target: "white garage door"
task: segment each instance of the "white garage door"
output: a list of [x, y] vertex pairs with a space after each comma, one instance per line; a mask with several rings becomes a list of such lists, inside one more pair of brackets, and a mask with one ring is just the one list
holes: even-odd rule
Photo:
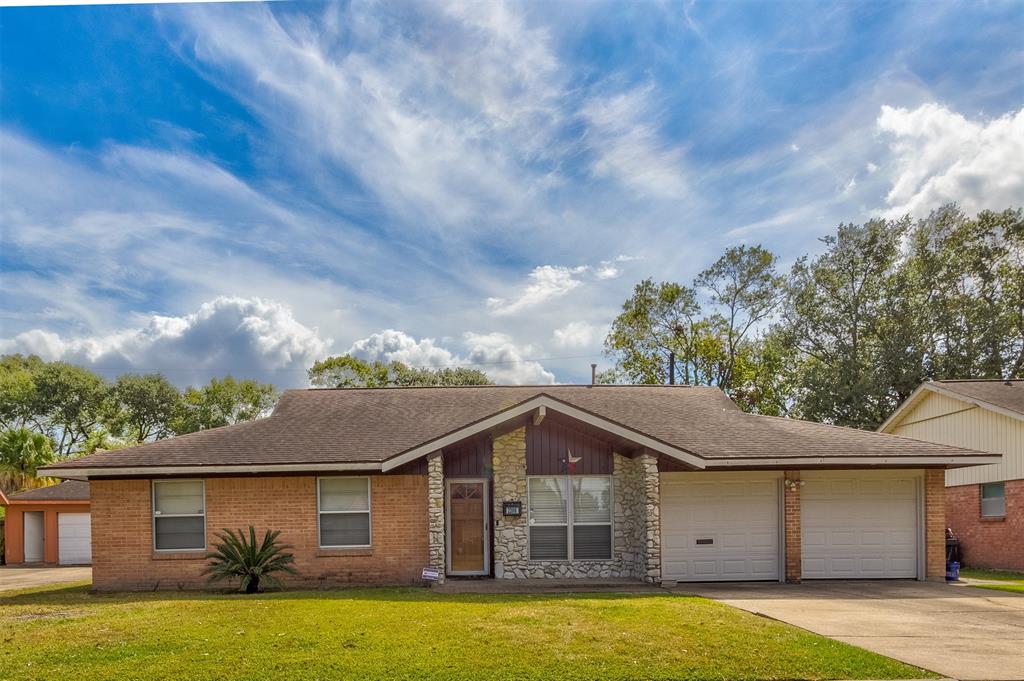
[[752, 472], [748, 473], [665, 473], [661, 474], [662, 530], [662, 572], [664, 580], [687, 581], [773, 580], [780, 579], [780, 477], [777, 473]]
[[805, 579], [828, 578], [915, 578], [918, 570], [918, 482], [921, 476], [920, 471], [805, 471], [802, 475], [805, 484], [801, 491], [802, 575]]
[[89, 513], [58, 513], [59, 563], [63, 565], [78, 565], [91, 563], [91, 525]]

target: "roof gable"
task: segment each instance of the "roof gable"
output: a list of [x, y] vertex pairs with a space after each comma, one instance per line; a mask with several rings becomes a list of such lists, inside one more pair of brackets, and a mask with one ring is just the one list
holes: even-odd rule
[[966, 405], [980, 407], [1019, 420], [1024, 420], [1024, 381], [980, 380], [951, 380], [949, 381], [934, 381], [922, 383], [890, 416], [878, 429], [879, 432], [891, 433], [928, 400], [931, 395], [939, 395], [956, 400]]

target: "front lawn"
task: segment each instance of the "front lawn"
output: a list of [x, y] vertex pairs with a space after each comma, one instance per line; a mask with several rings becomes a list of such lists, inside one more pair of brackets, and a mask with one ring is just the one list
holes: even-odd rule
[[974, 579], [991, 580], [996, 583], [981, 584], [977, 583], [970, 585], [974, 587], [1018, 593], [1024, 593], [1024, 573], [1020, 572], [1001, 570], [993, 570], [978, 568], [961, 568], [960, 576]]
[[702, 598], [664, 594], [440, 595], [424, 589], [375, 589], [276, 593], [256, 596], [183, 593], [93, 595], [83, 586], [0, 593], [0, 679], [324, 679], [347, 678], [374, 679], [753, 679], [909, 678], [933, 675], [876, 654]]

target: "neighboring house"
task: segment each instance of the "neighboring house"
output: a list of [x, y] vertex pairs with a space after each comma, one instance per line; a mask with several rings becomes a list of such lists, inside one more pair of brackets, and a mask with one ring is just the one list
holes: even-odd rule
[[91, 563], [91, 531], [89, 482], [70, 480], [56, 485], [34, 489], [6, 496], [0, 491], [0, 504], [6, 506], [5, 539], [6, 564], [10, 565], [25, 564], [82, 565]]
[[944, 578], [944, 469], [999, 461], [998, 456], [865, 431], [742, 413], [721, 391], [703, 386], [489, 386], [485, 387], [287, 390], [270, 417], [49, 465], [45, 474], [91, 481], [94, 587], [101, 590], [200, 587], [205, 554], [222, 528], [275, 529], [292, 548], [300, 577], [291, 584], [420, 583], [423, 567], [434, 568], [444, 577], [545, 578], [629, 578], [654, 582], [828, 578]]
[[960, 538], [964, 562], [970, 566], [1024, 570], [1024, 381], [980, 380], [948, 380], [924, 383], [907, 399], [879, 429], [884, 432], [942, 444], [1002, 454], [1002, 460], [996, 464], [946, 471], [946, 523]]

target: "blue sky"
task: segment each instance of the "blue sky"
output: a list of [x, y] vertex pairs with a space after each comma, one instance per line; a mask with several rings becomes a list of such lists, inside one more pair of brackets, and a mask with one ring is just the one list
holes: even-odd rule
[[112, 377], [122, 371], [162, 371], [182, 386], [228, 371], [289, 386], [304, 385], [304, 368], [318, 357], [344, 351], [421, 366], [479, 365], [503, 383], [587, 380], [608, 325], [635, 282], [646, 276], [688, 282], [731, 244], [762, 243], [789, 265], [841, 222], [927, 211], [953, 199], [969, 211], [1024, 205], [1024, 3], [302, 3], [0, 8], [0, 352], [30, 352], [87, 364]]

